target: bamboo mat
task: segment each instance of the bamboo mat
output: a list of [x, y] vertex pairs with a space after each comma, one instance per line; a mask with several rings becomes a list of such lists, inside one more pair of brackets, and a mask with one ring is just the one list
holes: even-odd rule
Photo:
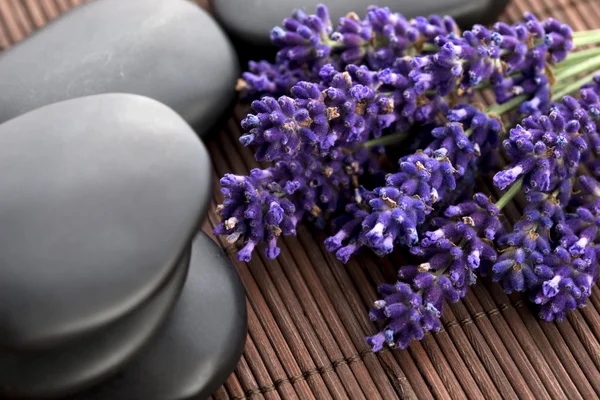
[[[222, 387], [213, 394], [212, 400], [275, 399], [452, 399], [536, 398], [541, 399], [600, 399], [600, 289], [595, 287], [588, 307], [571, 313], [567, 321], [560, 324], [540, 322], [526, 300], [517, 295], [508, 297], [496, 284], [484, 280], [472, 287], [465, 299], [445, 309], [442, 332], [427, 335], [404, 351], [385, 350], [372, 355], [363, 337], [376, 331], [367, 316], [367, 310], [376, 297], [377, 284], [394, 281], [395, 266], [403, 261], [399, 258], [381, 260], [368, 256], [355, 257], [344, 267], [321, 246], [326, 234], [301, 226], [297, 237], [283, 239], [281, 256], [275, 261], [266, 260], [258, 251], [249, 264], [235, 260], [235, 248], [220, 241], [236, 266], [246, 289], [249, 326], [246, 347], [238, 367]], [[82, 0], [0, 0], [0, 50], [11, 46]], [[572, 25], [575, 30], [600, 28], [600, 0], [521, 0], [514, 2], [500, 18], [506, 21], [517, 20], [524, 11], [532, 11], [540, 18], [554, 17]], [[246, 109], [238, 104], [221, 133], [207, 143], [213, 162], [215, 183], [226, 171], [241, 174], [256, 166], [250, 151], [238, 145], [239, 123]], [[211, 210], [202, 228], [209, 234], [218, 220], [213, 208], [223, 199], [215, 185]], [[518, 200], [505, 211], [507, 216], [514, 219], [521, 204]]]

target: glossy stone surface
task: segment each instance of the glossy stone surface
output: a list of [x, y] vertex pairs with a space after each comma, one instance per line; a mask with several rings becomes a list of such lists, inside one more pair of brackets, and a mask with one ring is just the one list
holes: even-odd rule
[[206, 234], [200, 233], [193, 242], [188, 278], [180, 298], [167, 322], [142, 353], [115, 378], [80, 396], [76, 400], [129, 400], [134, 399], [163, 400], [205, 399], [223, 383], [236, 366], [242, 351], [246, 336], [246, 308], [243, 288], [232, 264], [214, 242]]
[[182, 289], [188, 269], [189, 255], [186, 255], [166, 285], [138, 310], [102, 330], [49, 350], [25, 352], [11, 351], [0, 351], [0, 398], [52, 398], [61, 397], [75, 393], [105, 379], [116, 372], [119, 368], [142, 348], [159, 328], [173, 307]]
[[0, 248], [0, 347], [22, 350], [49, 349], [100, 329], [133, 311], [150, 298], [171, 275], [186, 246], [191, 240], [207, 208], [210, 195], [210, 161], [206, 149], [190, 127], [171, 109], [153, 100], [141, 96], [122, 94], [106, 94], [70, 100], [43, 107], [0, 125]]
[[233, 99], [235, 82], [239, 75], [237, 57], [227, 37], [212, 17], [191, 1], [183, 0], [96, 0], [72, 10], [0, 56], [0, 123], [26, 112], [58, 101], [100, 93], [117, 92], [139, 94], [158, 100], [176, 111], [202, 135], [220, 118]]
[[337, 20], [349, 12], [354, 11], [360, 16], [364, 16], [369, 5], [375, 4], [381, 7], [389, 7], [392, 11], [401, 13], [409, 18], [421, 15], [425, 16], [433, 14], [453, 16], [462, 27], [469, 27], [476, 23], [485, 23], [495, 20], [500, 12], [507, 4], [509, 0], [381, 0], [377, 1], [369, 0], [214, 0], [212, 3], [217, 17], [232, 35], [244, 41], [260, 45], [270, 45], [269, 34], [272, 28], [281, 24], [283, 19], [290, 16], [294, 9], [303, 8], [310, 13], [314, 13], [317, 5], [322, 3], [328, 6], [333, 23], [337, 25]]

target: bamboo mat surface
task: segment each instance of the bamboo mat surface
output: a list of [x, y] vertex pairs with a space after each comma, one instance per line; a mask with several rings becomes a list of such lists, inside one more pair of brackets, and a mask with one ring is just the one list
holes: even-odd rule
[[[414, 342], [404, 351], [385, 350], [377, 354], [371, 353], [363, 337], [375, 333], [375, 327], [367, 317], [367, 309], [377, 297], [376, 287], [383, 282], [393, 282], [397, 265], [402, 262], [400, 256], [381, 260], [367, 255], [352, 259], [345, 267], [321, 246], [326, 234], [302, 225], [296, 238], [284, 238], [280, 257], [276, 261], [267, 260], [259, 250], [248, 264], [236, 261], [235, 248], [217, 238], [235, 265], [246, 290], [249, 328], [245, 350], [237, 369], [213, 395], [211, 400], [276, 399], [464, 399], [589, 399], [600, 398], [600, 288], [595, 287], [588, 307], [571, 313], [567, 321], [559, 324], [541, 322], [536, 317], [536, 313], [520, 295], [505, 295], [498, 285], [484, 280], [472, 287], [465, 299], [445, 309], [442, 329], [439, 333], [429, 334], [420, 342]], [[0, 0], [0, 51], [8, 48], [83, 0]], [[600, 29], [600, 0], [517, 0], [499, 18], [509, 22], [518, 19], [524, 11], [531, 11], [541, 18], [553, 17], [570, 24], [575, 30]], [[245, 113], [245, 106], [237, 105], [220, 133], [206, 143], [212, 157], [214, 182], [226, 172], [242, 174], [257, 166], [250, 151], [241, 147], [237, 140], [240, 135], [239, 122]], [[209, 234], [219, 219], [213, 210], [223, 199], [215, 184], [211, 209], [202, 229]], [[516, 218], [523, 202], [518, 200], [506, 209], [507, 218]], [[206, 8], [209, 1], [200, 1]]]

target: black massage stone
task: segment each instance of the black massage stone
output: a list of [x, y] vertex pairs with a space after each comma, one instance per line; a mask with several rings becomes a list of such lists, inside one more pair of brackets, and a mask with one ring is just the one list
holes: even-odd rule
[[70, 11], [0, 56], [0, 123], [42, 106], [67, 99], [103, 93], [116, 92], [138, 94], [158, 100], [176, 111], [191, 125], [196, 128], [200, 136], [205, 135], [229, 107], [234, 97], [234, 87], [239, 74], [237, 57], [227, 37], [214, 19], [192, 1], [182, 0], [95, 0]]
[[243, 288], [232, 264], [218, 246], [205, 233], [199, 233], [192, 245], [188, 277], [179, 300], [164, 326], [147, 346], [119, 375], [84, 394], [77, 396], [75, 400], [172, 400], [205, 399], [223, 383], [236, 366], [242, 351], [246, 336], [246, 308]]
[[207, 208], [211, 192], [210, 161], [205, 148], [189, 125], [170, 108], [149, 98], [128, 94], [103, 94], [59, 102], [27, 113], [0, 125], [0, 219], [0, 300], [0, 397], [23, 395], [41, 397], [74, 390], [96, 382], [108, 375], [138, 351], [165, 318], [177, 295], [177, 286], [183, 282], [182, 262]]

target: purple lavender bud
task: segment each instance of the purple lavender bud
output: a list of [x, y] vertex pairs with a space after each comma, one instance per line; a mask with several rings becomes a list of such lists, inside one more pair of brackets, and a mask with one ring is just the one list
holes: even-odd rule
[[[401, 244], [412, 246], [418, 243], [417, 227], [423, 222], [430, 211], [430, 207], [456, 188], [456, 181], [476, 160], [475, 148], [491, 150], [497, 145], [500, 126], [496, 120], [487, 116], [476, 108], [468, 105], [459, 105], [448, 113], [454, 121], [433, 131], [436, 140], [422, 152], [400, 159], [400, 172], [386, 176], [387, 188], [379, 188], [374, 190], [367, 203], [372, 210], [365, 216], [361, 216], [363, 229], [350, 236], [333, 236], [337, 238], [343, 237], [346, 242], [369, 247], [377, 254], [387, 254], [393, 250], [394, 245]], [[480, 201], [486, 204], [487, 209], [479, 211], [470, 216], [477, 228], [486, 223], [485, 237], [492, 238], [501, 226], [494, 218], [499, 212], [481, 195]], [[442, 236], [425, 236], [425, 243], [436, 243], [436, 246], [445, 246], [444, 240], [455, 240], [454, 235], [447, 232]], [[475, 204], [465, 204], [463, 212], [479, 210]], [[331, 239], [331, 247], [336, 249], [340, 243], [335, 239]], [[348, 253], [339, 253], [343, 261], [347, 259]], [[472, 130], [471, 136], [466, 136], [464, 129]], [[473, 254], [471, 264], [476, 263], [477, 256]], [[451, 208], [447, 212], [461, 212]], [[467, 230], [465, 235], [472, 235], [471, 230]]]
[[366, 340], [367, 344], [370, 346], [372, 351], [375, 352], [382, 350], [383, 346], [386, 342], [386, 337], [384, 333], [380, 332], [375, 335], [367, 337]]
[[250, 241], [246, 243], [246, 244], [238, 253], [238, 260], [246, 262], [249, 262], [251, 259], [251, 254], [254, 249], [255, 245], [255, 243], [251, 241]]
[[413, 283], [416, 288], [421, 289], [426, 288], [430, 286], [434, 283], [436, 279], [434, 275], [430, 273], [424, 272], [425, 273], [420, 273], [416, 275], [413, 279]]
[[545, 297], [550, 298], [551, 298], [557, 295], [559, 291], [559, 284], [561, 280], [561, 276], [556, 276], [550, 280], [544, 282], [543, 285], [543, 293]]
[[499, 172], [495, 175], [493, 179], [494, 185], [503, 190], [510, 185], [516, 181], [525, 171], [526, 166], [530, 171], [533, 166], [531, 165], [533, 160], [528, 158], [527, 162], [521, 165], [517, 165], [509, 169]]
[[358, 246], [355, 244], [351, 244], [346, 246], [339, 249], [336, 253], [336, 257], [341, 261], [344, 263], [347, 263], [352, 255], [358, 250]]

